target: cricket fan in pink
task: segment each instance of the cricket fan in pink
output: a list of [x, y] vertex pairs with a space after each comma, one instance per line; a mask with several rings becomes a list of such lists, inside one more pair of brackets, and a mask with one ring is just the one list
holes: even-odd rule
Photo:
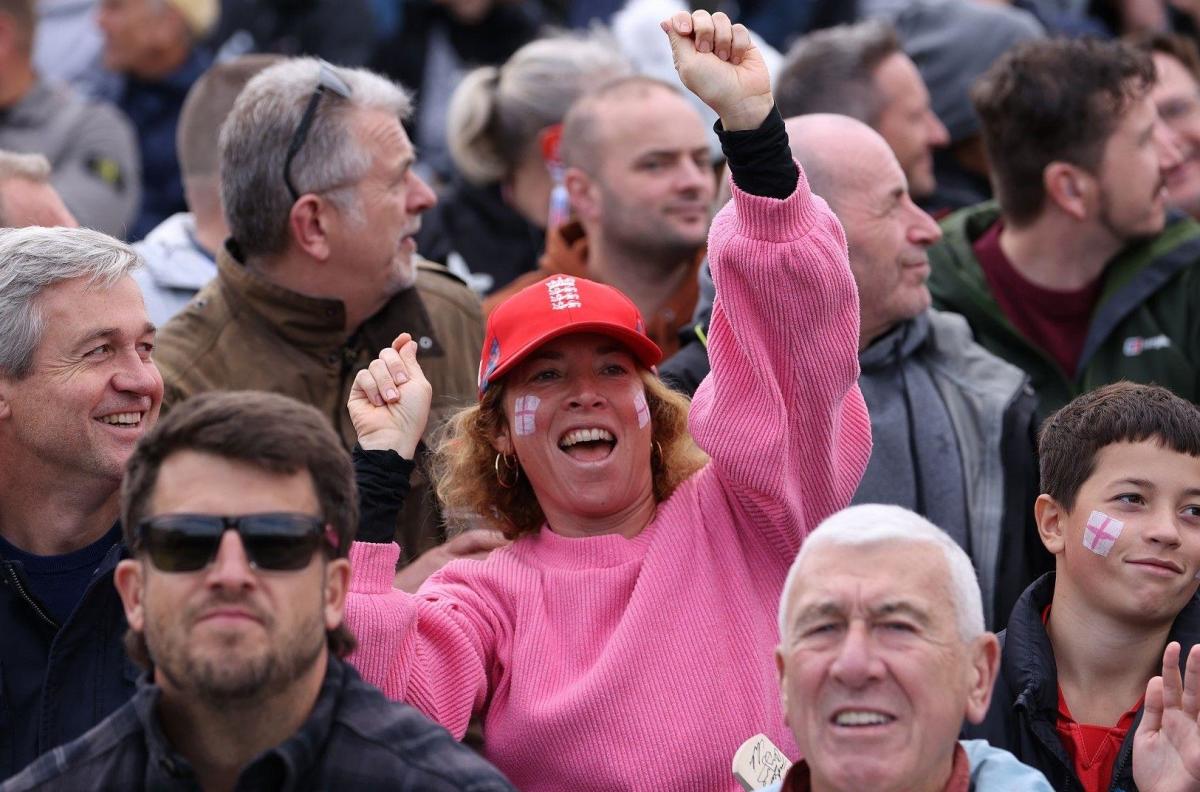
[[665, 390], [650, 369], [661, 358], [631, 301], [611, 288], [577, 278], [552, 277], [513, 296], [490, 316], [480, 372], [480, 403], [454, 420], [441, 450], [440, 494], [448, 506], [498, 518], [513, 542], [482, 560], [454, 560], [412, 596], [391, 587], [398, 549], [372, 500], [394, 488], [380, 458], [412, 458], [431, 398], [410, 338], [402, 336], [358, 377], [348, 405], [364, 450], [357, 450], [365, 518], [350, 555], [353, 571], [346, 618], [360, 645], [351, 659], [367, 680], [416, 706], [461, 738], [473, 714], [482, 719], [485, 755], [521, 790], [735, 790], [730, 761], [740, 743], [762, 730], [794, 758], [796, 745], [784, 721], [771, 654], [779, 639], [774, 613], [787, 570], [808, 531], [850, 501], [870, 453], [870, 428], [857, 380], [858, 306], [842, 228], [790, 158], [783, 121], [774, 107], [767, 70], [743, 27], [699, 10], [663, 22], [683, 83], [719, 114], [718, 128], [734, 179], [733, 200], [713, 222], [709, 248], [717, 294], [710, 331], [711, 373], [698, 390], [685, 423], [686, 403]]

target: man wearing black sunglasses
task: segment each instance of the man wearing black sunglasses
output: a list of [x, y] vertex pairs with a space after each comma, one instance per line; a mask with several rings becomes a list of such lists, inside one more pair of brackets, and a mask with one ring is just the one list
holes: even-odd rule
[[36, 788], [173, 789], [281, 789], [512, 790], [497, 770], [408, 705], [389, 701], [340, 659], [355, 646], [341, 619], [351, 571], [347, 555], [358, 518], [351, 460], [319, 411], [284, 396], [260, 392], [220, 392], [201, 395], [182, 405], [147, 435], [130, 460], [122, 501], [125, 538], [135, 557], [119, 563], [115, 580], [130, 625], [126, 643], [135, 659], [150, 669], [132, 700], [82, 738], [52, 751], [1, 788], [6, 792]]
[[[231, 237], [217, 256], [217, 277], [160, 333], [156, 356], [167, 384], [165, 403], [168, 408], [197, 393], [218, 389], [257, 389], [284, 393], [319, 408], [339, 431], [348, 450], [356, 437], [344, 408], [355, 375], [405, 330], [418, 342], [423, 367], [435, 389], [431, 431], [458, 408], [473, 402], [483, 328], [477, 297], [449, 272], [418, 257], [413, 240], [424, 211], [436, 203], [433, 192], [414, 170], [416, 153], [401, 124], [412, 108], [403, 88], [367, 70], [336, 67], [312, 58], [294, 58], [269, 67], [253, 78], [239, 96], [222, 127], [219, 153], [222, 202]], [[399, 538], [410, 560], [444, 539], [434, 497], [419, 485], [401, 517]]]

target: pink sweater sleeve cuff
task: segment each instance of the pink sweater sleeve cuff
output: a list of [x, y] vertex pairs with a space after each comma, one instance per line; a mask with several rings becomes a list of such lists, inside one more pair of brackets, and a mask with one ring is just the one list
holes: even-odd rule
[[738, 211], [733, 231], [736, 235], [755, 240], [770, 242], [777, 242], [794, 238], [797, 229], [809, 230], [825, 216], [824, 200], [812, 193], [803, 170], [797, 162], [798, 178], [796, 188], [785, 200], [753, 195], [742, 190], [731, 180], [730, 184], [737, 203], [747, 206], [748, 210]]
[[392, 589], [400, 552], [399, 546], [395, 542], [380, 543], [362, 542], [354, 541], [351, 546], [349, 556], [352, 571], [349, 591], [356, 593], [374, 594], [387, 593]]

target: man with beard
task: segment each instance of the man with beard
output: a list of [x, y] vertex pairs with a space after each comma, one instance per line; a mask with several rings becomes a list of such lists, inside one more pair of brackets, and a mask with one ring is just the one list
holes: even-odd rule
[[1121, 379], [1160, 384], [1195, 402], [1200, 392], [1200, 226], [1190, 220], [1166, 216], [1166, 179], [1182, 161], [1174, 135], [1158, 116], [1152, 96], [1156, 70], [1149, 56], [1126, 44], [1091, 40], [1038, 40], [1019, 45], [1001, 57], [973, 88], [972, 100], [980, 119], [998, 205], [987, 203], [959, 211], [943, 221], [944, 240], [929, 251], [933, 271], [929, 283], [936, 305], [965, 315], [981, 345], [1029, 373], [1044, 417], [1079, 394]]
[[678, 331], [690, 321], [698, 296], [698, 270], [703, 259], [716, 183], [703, 120], [675, 87], [647, 76], [636, 76], [617, 79], [578, 99], [563, 122], [560, 153], [574, 220], [549, 232], [545, 254], [538, 268], [491, 295], [483, 306], [486, 313], [525, 287], [555, 274], [592, 279], [618, 288], [635, 302], [645, 320], [647, 333], [669, 358], [679, 347]]
[[406, 704], [389, 701], [340, 659], [356, 643], [341, 621], [351, 569], [346, 556], [356, 528], [358, 512], [351, 463], [326, 419], [314, 408], [280, 395], [258, 392], [212, 392], [188, 400], [150, 432], [131, 457], [122, 494], [123, 537], [135, 556], [119, 562], [114, 579], [130, 626], [125, 642], [135, 660], [149, 669], [132, 700], [78, 740], [50, 752], [5, 785], [3, 789], [285, 789], [512, 790], [498, 771]]

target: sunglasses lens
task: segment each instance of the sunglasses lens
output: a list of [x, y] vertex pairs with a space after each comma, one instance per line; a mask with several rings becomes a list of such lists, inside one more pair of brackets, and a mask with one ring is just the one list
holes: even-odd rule
[[[253, 566], [262, 570], [293, 571], [306, 567], [323, 541], [324, 521], [312, 515], [283, 513], [266, 513], [242, 516], [236, 519], [239, 534], [248, 559]], [[226, 527], [226, 517], [206, 515], [175, 514], [155, 517], [143, 522], [143, 542], [153, 565], [163, 572], [187, 572], [201, 570], [215, 558]]]
[[264, 514], [246, 516], [241, 519], [240, 532], [243, 544], [249, 557], [256, 567], [267, 570], [288, 571], [301, 569], [308, 565], [321, 542], [323, 523], [319, 518], [297, 514]]
[[198, 515], [165, 515], [146, 522], [144, 541], [153, 565], [160, 570], [168, 572], [182, 572], [200, 570], [215, 556], [224, 527], [221, 518]]

